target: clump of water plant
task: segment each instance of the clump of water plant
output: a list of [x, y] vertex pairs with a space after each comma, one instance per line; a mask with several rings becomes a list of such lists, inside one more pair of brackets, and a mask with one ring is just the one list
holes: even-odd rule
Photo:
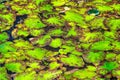
[[120, 49], [120, 1], [118, 0], [21, 0], [0, 0], [0, 80], [119, 80], [120, 78]]

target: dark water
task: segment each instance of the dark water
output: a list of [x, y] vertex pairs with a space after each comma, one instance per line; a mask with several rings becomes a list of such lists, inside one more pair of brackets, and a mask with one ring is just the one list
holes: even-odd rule
[[14, 22], [13, 26], [9, 29], [5, 31], [8, 35], [9, 37], [8, 41], [13, 41], [14, 39], [13, 35], [12, 37], [12, 32], [16, 27], [16, 25], [20, 22], [21, 24], [24, 20], [25, 19], [27, 18], [27, 15], [18, 15], [20, 16], [16, 16], [16, 20]]

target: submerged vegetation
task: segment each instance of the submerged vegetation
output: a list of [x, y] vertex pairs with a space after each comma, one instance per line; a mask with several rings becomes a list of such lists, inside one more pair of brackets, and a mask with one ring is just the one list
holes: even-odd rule
[[120, 0], [0, 0], [0, 80], [119, 80], [120, 78]]

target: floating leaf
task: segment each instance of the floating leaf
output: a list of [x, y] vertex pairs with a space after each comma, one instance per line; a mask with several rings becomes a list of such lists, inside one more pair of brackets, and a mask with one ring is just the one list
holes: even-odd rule
[[111, 46], [111, 42], [109, 41], [98, 41], [100, 42], [96, 42], [91, 46], [91, 50], [112, 50], [113, 48], [113, 46]]
[[0, 42], [4, 42], [5, 41], [9, 38], [7, 34], [8, 33], [0, 33]]
[[75, 28], [73, 26], [68, 32], [67, 36], [69, 37], [70, 36], [77, 36], [77, 32]]
[[66, 0], [52, 0], [52, 2], [50, 2], [54, 5], [52, 6], [61, 6], [65, 4]]
[[62, 36], [64, 33], [65, 32], [60, 29], [53, 29], [55, 30], [50, 30], [48, 33], [49, 35], [54, 36]]
[[95, 18], [94, 20], [90, 21], [91, 27], [89, 28], [94, 29], [99, 29], [100, 28], [105, 29], [104, 20], [106, 19], [103, 17], [99, 17], [101, 18]]
[[77, 70], [79, 71], [74, 72], [73, 76], [78, 78], [79, 79], [91, 79], [96, 76], [96, 73], [93, 71], [81, 70]]
[[29, 28], [37, 28], [37, 29], [45, 27], [45, 25], [42, 21], [41, 22], [39, 18], [35, 16], [30, 16], [32, 17], [27, 18], [24, 23], [25, 23], [25, 25]]
[[51, 40], [51, 39], [50, 35], [43, 35], [45, 36], [41, 36], [36, 42], [38, 44], [40, 45], [38, 46], [45, 46], [49, 44]]
[[34, 59], [42, 60], [45, 56], [46, 51], [44, 49], [40, 48], [36, 48], [33, 50], [29, 50], [26, 52], [28, 56], [29, 55], [31, 57], [36, 58]]
[[120, 11], [120, 4], [113, 4], [112, 6], [114, 10], [119, 11]]
[[53, 38], [50, 44], [51, 47], [56, 48], [60, 47], [62, 44], [62, 40], [58, 38], [54, 39]]
[[62, 26], [63, 25], [63, 21], [58, 18], [59, 17], [52, 17], [46, 20], [48, 21], [45, 21], [49, 23], [49, 24]]
[[115, 62], [105, 62], [102, 67], [103, 68], [109, 71], [116, 69], [119, 65]]
[[101, 12], [112, 11], [113, 10], [110, 6], [104, 5], [99, 5], [101, 6], [97, 6], [97, 9], [101, 11]]
[[75, 50], [75, 47], [74, 46], [64, 45], [60, 47], [62, 48], [60, 50], [59, 48], [59, 53], [62, 54], [66, 54], [71, 52]]
[[114, 31], [115, 30], [120, 29], [120, 19], [110, 19], [109, 21], [108, 19], [108, 24], [106, 25], [108, 25], [110, 29]]
[[53, 6], [49, 4], [45, 4], [47, 5], [43, 5], [40, 9], [42, 11], [46, 11], [51, 12], [53, 8]]
[[7, 72], [5, 68], [4, 67], [0, 67], [0, 80], [8, 80]]
[[36, 1], [36, 5], [38, 5], [43, 2], [47, 0], [34, 0]]
[[52, 80], [61, 74], [62, 74], [62, 71], [60, 70], [56, 70], [58, 71], [50, 72], [46, 71], [46, 72], [40, 74], [41, 77], [38, 79], [43, 80]]
[[94, 63], [102, 61], [104, 58], [104, 53], [102, 52], [89, 52], [86, 58], [88, 62], [90, 62]]
[[35, 80], [35, 72], [33, 71], [34, 72], [24, 73], [20, 74], [15, 77], [15, 80]]
[[29, 64], [30, 68], [34, 69], [39, 68], [40, 68], [39, 63], [35, 62], [33, 63], [31, 63]]
[[115, 50], [120, 50], [120, 42], [116, 41], [114, 41], [113, 44]]
[[114, 53], [110, 53], [106, 54], [105, 60], [106, 59], [108, 61], [114, 60], [116, 56], [116, 54]]
[[32, 45], [27, 41], [25, 41], [21, 39], [22, 40], [17, 40], [13, 41], [15, 42], [14, 46], [19, 49], [31, 49], [32, 47]]
[[74, 55], [70, 55], [69, 57], [61, 58], [61, 61], [66, 64], [70, 66], [82, 67], [84, 64], [83, 60], [81, 60], [83, 59]]
[[18, 30], [17, 35], [20, 36], [25, 36], [25, 37], [29, 35], [28, 31], [20, 30]]
[[21, 63], [17, 63], [14, 62], [10, 63], [5, 64], [5, 66], [9, 71], [16, 72], [21, 72], [22, 71], [21, 67], [22, 67]]
[[9, 52], [13, 52], [17, 50], [15, 48], [11, 46], [13, 44], [10, 42], [6, 42], [1, 44], [0, 45], [0, 52], [4, 54], [5, 53]]
[[[102, 38], [102, 34], [99, 32], [84, 32], [83, 37], [82, 39], [81, 37], [81, 41], [84, 42], [92, 42], [97, 40], [101, 40]], [[97, 37], [98, 36], [100, 37]]]
[[49, 66], [51, 70], [56, 69], [61, 65], [56, 62], [53, 62], [49, 64]]
[[65, 17], [64, 15], [65, 20], [73, 22], [78, 23], [78, 25], [82, 26], [81, 27], [85, 25], [86, 23], [83, 21], [84, 19], [81, 15], [75, 12], [71, 11], [66, 11], [65, 15], [66, 13]]

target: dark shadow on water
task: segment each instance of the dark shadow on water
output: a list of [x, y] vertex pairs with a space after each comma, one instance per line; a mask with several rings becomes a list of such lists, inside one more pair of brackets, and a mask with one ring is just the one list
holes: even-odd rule
[[44, 47], [42, 48], [44, 48], [51, 51], [55, 52], [59, 51], [60, 48], [54, 48], [48, 45]]
[[16, 16], [16, 20], [14, 22], [13, 26], [9, 29], [3, 32], [6, 32], [8, 34], [9, 38], [8, 42], [9, 41], [13, 41], [14, 39], [13, 35], [12, 37], [12, 32], [16, 27], [16, 25], [20, 22], [21, 24], [24, 20], [25, 19], [27, 18], [27, 15], [18, 15], [20, 16]]

